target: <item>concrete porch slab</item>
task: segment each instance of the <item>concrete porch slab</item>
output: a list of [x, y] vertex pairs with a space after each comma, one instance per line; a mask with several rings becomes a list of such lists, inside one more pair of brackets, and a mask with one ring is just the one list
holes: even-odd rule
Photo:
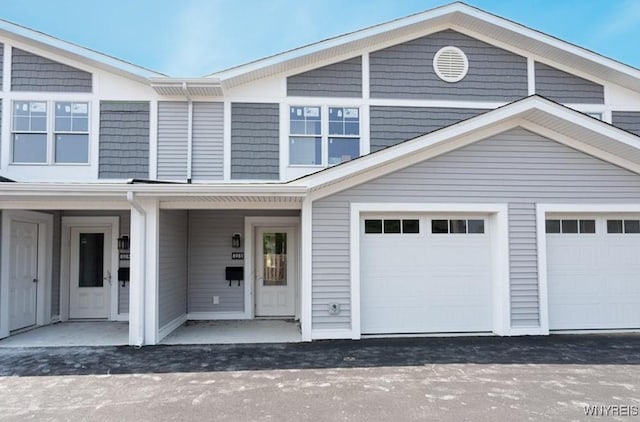
[[129, 322], [100, 321], [96, 322], [75, 321], [73, 322], [63, 322], [36, 328], [28, 331], [13, 335], [0, 341], [0, 348], [9, 347], [19, 348], [30, 347], [53, 347], [76, 346], [114, 346], [127, 345], [129, 338]]
[[178, 328], [162, 340], [161, 344], [175, 345], [196, 344], [227, 344], [250, 343], [288, 343], [301, 342], [301, 335], [299, 323], [295, 321], [273, 320], [230, 320], [228, 321], [189, 321]]

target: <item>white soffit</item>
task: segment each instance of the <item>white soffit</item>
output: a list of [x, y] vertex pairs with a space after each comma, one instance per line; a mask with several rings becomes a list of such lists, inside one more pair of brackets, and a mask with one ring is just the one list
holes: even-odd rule
[[204, 79], [190, 79], [168, 78], [150, 78], [151, 87], [159, 94], [165, 96], [209, 97], [222, 96], [223, 92], [220, 82], [214, 78]]
[[467, 30], [505, 43], [539, 56], [548, 61], [579, 69], [598, 78], [607, 80], [640, 91], [640, 70], [634, 68], [554, 37], [461, 3], [454, 3], [423, 12], [322, 41], [209, 75], [221, 80], [225, 88], [231, 87], [335, 58], [358, 54], [364, 49], [370, 49], [397, 39], [410, 38], [413, 34], [420, 36], [429, 32], [429, 28], [441, 29], [448, 27], [458, 30]]

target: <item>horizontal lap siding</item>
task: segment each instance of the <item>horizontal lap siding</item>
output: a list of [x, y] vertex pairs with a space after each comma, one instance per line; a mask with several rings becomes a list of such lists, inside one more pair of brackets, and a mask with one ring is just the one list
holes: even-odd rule
[[159, 218], [159, 257], [158, 280], [158, 308], [159, 328], [164, 326], [187, 312], [187, 282], [188, 274], [187, 261], [188, 247], [187, 243], [188, 229], [188, 216], [187, 211], [177, 211], [161, 210]]
[[231, 179], [275, 180], [279, 179], [279, 104], [269, 103], [233, 103], [231, 119]]
[[[336, 316], [330, 316], [326, 309], [328, 302], [346, 303], [350, 300], [349, 229], [349, 204], [354, 202], [431, 203], [509, 203], [511, 276], [512, 326], [536, 326], [539, 320], [534, 203], [545, 202], [606, 203], [640, 203], [640, 176], [627, 171], [522, 129], [515, 129], [382, 177], [315, 202], [313, 212], [313, 328], [349, 328], [350, 315], [347, 310]], [[323, 296], [345, 294], [338, 299], [326, 300]]]
[[[467, 101], [512, 101], [527, 96], [527, 59], [452, 30], [447, 30], [370, 53], [370, 98], [444, 99], [455, 99]], [[439, 78], [433, 68], [433, 59], [436, 52], [444, 46], [454, 46], [460, 48], [468, 57], [469, 67], [467, 75], [458, 83], [448, 83]]]
[[362, 97], [362, 61], [361, 56], [341, 62], [337, 63], [289, 77], [287, 79], [287, 95], [292, 96], [327, 97], [351, 97], [358, 98]]
[[370, 125], [371, 153], [382, 149], [462, 121], [487, 111], [482, 109], [444, 108], [409, 107], [383, 106], [371, 106], [370, 111]]
[[100, 102], [99, 165], [99, 178], [116, 179], [149, 178], [149, 102]]
[[591, 81], [579, 77], [554, 68], [544, 64], [535, 62], [535, 82], [536, 94], [540, 95], [561, 103], [587, 103], [604, 104], [604, 87]]
[[92, 74], [58, 62], [13, 47], [12, 52], [11, 89], [15, 91], [50, 92], [92, 92]]
[[192, 141], [193, 145], [192, 158], [192, 180], [223, 180], [224, 158], [224, 149], [223, 130], [224, 120], [223, 116], [224, 112], [223, 102], [195, 102], [193, 105], [193, 137]]
[[3, 67], [4, 61], [3, 63], [4, 57], [4, 44], [0, 43], [0, 86], [2, 86], [3, 80], [3, 71], [4, 65]]
[[640, 136], [640, 112], [634, 111], [612, 111], [612, 124], [620, 128], [633, 133]]
[[157, 161], [157, 178], [160, 180], [174, 180], [185, 181], [187, 178], [188, 122], [188, 106], [187, 102], [158, 102], [158, 132]]

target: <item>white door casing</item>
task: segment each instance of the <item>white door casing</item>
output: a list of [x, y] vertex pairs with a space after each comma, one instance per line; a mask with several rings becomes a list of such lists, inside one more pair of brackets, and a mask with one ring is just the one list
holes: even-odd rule
[[[70, 280], [69, 314], [71, 319], [105, 319], [110, 317], [110, 300], [112, 284], [115, 281], [111, 272], [112, 233], [110, 227], [71, 227]], [[87, 267], [97, 265], [102, 268], [93, 268], [92, 274], [86, 274]]]
[[36, 324], [37, 308], [38, 257], [38, 224], [29, 222], [13, 221], [11, 225], [11, 231], [9, 280], [10, 290], [9, 298], [10, 304], [10, 330], [15, 330], [31, 326]]
[[293, 227], [264, 227], [260, 226], [255, 229], [255, 293], [255, 315], [259, 317], [294, 317], [295, 311], [295, 287], [297, 276], [295, 271], [296, 247], [295, 231]]

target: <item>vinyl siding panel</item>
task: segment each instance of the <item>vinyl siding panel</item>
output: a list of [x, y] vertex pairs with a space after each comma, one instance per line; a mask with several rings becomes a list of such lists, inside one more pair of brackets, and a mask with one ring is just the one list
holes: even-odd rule
[[224, 171], [224, 108], [222, 102], [195, 102], [193, 105], [193, 137], [192, 142], [193, 146], [192, 157], [192, 180], [222, 180]]
[[92, 74], [64, 64], [48, 59], [14, 47], [12, 51], [11, 88], [14, 91], [48, 92], [79, 92], [83, 93], [92, 92]]
[[110, 179], [149, 178], [149, 102], [100, 102], [100, 117], [99, 178]]
[[159, 251], [158, 296], [158, 307], [159, 328], [164, 326], [187, 312], [188, 242], [188, 212], [181, 210], [160, 210], [159, 221]]
[[279, 104], [265, 103], [233, 103], [231, 121], [231, 179], [279, 180]]
[[371, 106], [370, 111], [370, 131], [371, 153], [382, 149], [462, 121], [487, 111], [482, 109], [443, 108], [378, 106]]
[[349, 205], [354, 202], [433, 203], [507, 203], [509, 207], [511, 320], [513, 327], [537, 326], [539, 322], [539, 310], [537, 278], [537, 254], [535, 234], [535, 203], [638, 203], [640, 196], [640, 176], [522, 129], [514, 129], [393, 173], [314, 202], [313, 213], [313, 328], [350, 328], [350, 312], [344, 309], [339, 316], [330, 316], [327, 311], [328, 295], [335, 298], [331, 300], [348, 305], [350, 298], [349, 227]]
[[333, 64], [292, 76], [287, 78], [287, 96], [293, 96], [324, 97], [339, 97], [362, 98], [362, 58], [359, 56], [348, 60]]
[[612, 124], [620, 128], [633, 133], [640, 136], [640, 112], [634, 111], [612, 111]]
[[[3, 76], [4, 78], [3, 72], [4, 66], [4, 44], [0, 43], [0, 87], [1, 87], [2, 87], [3, 81]], [[1, 88], [0, 89], [1, 90], [3, 88]]]
[[591, 81], [579, 77], [562, 71], [541, 63], [535, 62], [535, 79], [536, 93], [543, 96], [558, 102], [565, 103], [589, 103], [604, 104], [604, 87]]
[[[527, 96], [527, 62], [526, 58], [483, 42], [452, 30], [447, 30], [370, 53], [370, 98], [427, 99], [443, 99], [467, 101], [512, 101]], [[466, 54], [469, 64], [468, 74], [458, 83], [448, 83], [439, 78], [433, 68], [433, 57], [438, 50], [446, 46], [456, 46]]]
[[[245, 216], [287, 216], [300, 215], [297, 210], [280, 211], [260, 210], [253, 211], [231, 210], [190, 210], [189, 215], [189, 275], [188, 298], [188, 312], [244, 312], [244, 281], [239, 284], [235, 281], [230, 287], [225, 278], [225, 266], [244, 266], [244, 260], [231, 260], [231, 252], [243, 252], [245, 249], [233, 249], [231, 245], [231, 238], [234, 233], [241, 233], [243, 247], [245, 242], [244, 235], [244, 222]], [[213, 305], [213, 296], [219, 296], [219, 304]]]
[[158, 117], [157, 178], [160, 180], [174, 180], [185, 181], [187, 177], [188, 132], [188, 102], [168, 102], [162, 101], [158, 103]]

